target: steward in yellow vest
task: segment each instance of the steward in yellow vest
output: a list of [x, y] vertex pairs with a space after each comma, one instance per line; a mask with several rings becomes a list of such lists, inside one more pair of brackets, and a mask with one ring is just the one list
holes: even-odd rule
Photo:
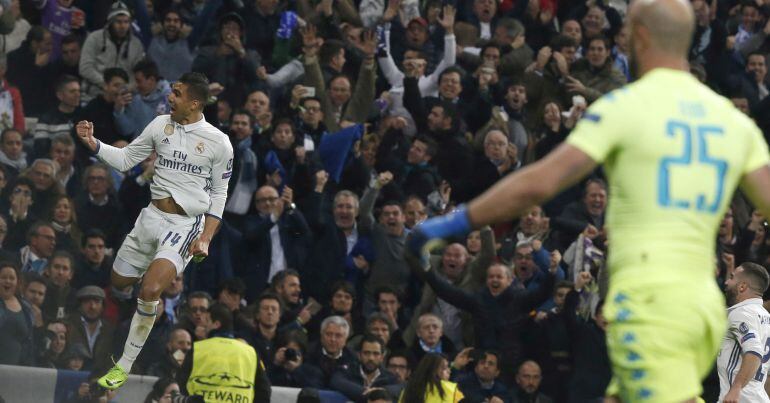
[[195, 342], [187, 355], [178, 375], [178, 383], [184, 395], [201, 395], [207, 403], [237, 403], [270, 402], [271, 388], [263, 365], [253, 347], [241, 340], [233, 338], [233, 324], [231, 312], [223, 305], [215, 304], [209, 310], [211, 321], [208, 339]]

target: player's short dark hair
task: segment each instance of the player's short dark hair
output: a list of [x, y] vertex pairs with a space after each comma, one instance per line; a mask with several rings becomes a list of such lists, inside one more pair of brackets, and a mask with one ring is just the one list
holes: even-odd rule
[[209, 307], [209, 312], [212, 323], [219, 321], [221, 326], [217, 331], [226, 332], [231, 332], [233, 329], [233, 316], [231, 311], [223, 304], [215, 303]]
[[209, 81], [204, 74], [193, 72], [188, 72], [181, 76], [178, 81], [179, 82], [187, 86], [187, 93], [191, 99], [201, 102], [202, 106], [208, 102], [209, 96]]
[[125, 82], [129, 82], [129, 77], [126, 71], [121, 68], [117, 67], [111, 67], [113, 68], [108, 68], [104, 70], [103, 75], [103, 79], [105, 83], [109, 83], [112, 79], [117, 77], [122, 78]]
[[160, 77], [158, 66], [155, 62], [148, 58], [144, 58], [138, 62], [132, 69], [132, 72], [135, 73], [141, 72], [145, 78], [154, 77], [157, 81]]
[[55, 87], [55, 91], [58, 92], [63, 90], [65, 86], [71, 83], [75, 82], [79, 83], [79, 79], [77, 77], [67, 74], [63, 74], [65, 75], [60, 76], [56, 82]]
[[87, 230], [82, 237], [81, 244], [81, 248], [85, 248], [89, 239], [98, 238], [102, 239], [106, 244], [107, 240], [107, 235], [101, 230], [97, 228]]
[[386, 347], [384, 341], [379, 337], [375, 335], [370, 334], [366, 333], [361, 339], [357, 347], [360, 352], [364, 343], [377, 343], [380, 347], [380, 352], [384, 354]]
[[743, 270], [743, 275], [746, 279], [751, 289], [761, 295], [767, 290], [770, 283], [770, 276], [765, 268], [758, 264], [750, 262], [745, 262], [740, 265]]

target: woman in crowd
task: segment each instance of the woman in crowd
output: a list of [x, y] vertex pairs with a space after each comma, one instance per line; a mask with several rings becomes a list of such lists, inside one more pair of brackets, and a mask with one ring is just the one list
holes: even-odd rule
[[33, 360], [32, 342], [33, 322], [31, 309], [19, 295], [19, 273], [17, 268], [9, 263], [1, 263], [0, 268], [0, 364], [11, 365], [31, 365]]
[[399, 399], [399, 403], [459, 403], [464, 397], [456, 383], [449, 381], [450, 373], [449, 361], [441, 354], [430, 353], [425, 355], [411, 375], [408, 382]]
[[56, 234], [56, 244], [58, 249], [65, 249], [73, 253], [77, 253], [80, 249], [82, 233], [79, 227], [78, 227], [74, 201], [65, 195], [58, 195], [52, 209], [49, 213], [49, 218]]

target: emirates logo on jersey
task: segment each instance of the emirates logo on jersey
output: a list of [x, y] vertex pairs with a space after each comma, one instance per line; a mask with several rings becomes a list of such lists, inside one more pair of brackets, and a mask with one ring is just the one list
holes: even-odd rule
[[202, 142], [200, 142], [196, 145], [195, 150], [198, 154], [202, 154], [204, 151], [204, 143]]

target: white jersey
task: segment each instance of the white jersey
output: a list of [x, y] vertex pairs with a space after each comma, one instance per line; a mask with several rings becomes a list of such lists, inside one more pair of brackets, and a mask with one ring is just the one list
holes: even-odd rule
[[148, 157], [152, 151], [156, 151], [155, 172], [151, 186], [152, 199], [161, 199], [171, 197], [192, 217], [205, 213], [221, 219], [226, 199], [229, 179], [232, 173], [233, 155], [232, 145], [226, 135], [203, 119], [184, 126], [171, 120], [170, 115], [160, 115], [148, 124], [140, 135], [125, 148], [118, 148], [98, 142], [96, 155], [107, 164], [120, 171], [126, 171], [135, 166]]
[[762, 358], [762, 363], [758, 371], [741, 391], [740, 402], [752, 403], [763, 402], [770, 403], [770, 399], [764, 389], [764, 384], [768, 374], [770, 353], [770, 313], [764, 309], [762, 298], [751, 298], [728, 308], [728, 321], [729, 327], [722, 344], [717, 361], [717, 366], [720, 383], [720, 395], [719, 402], [722, 402], [740, 369], [744, 354], [754, 354]]

